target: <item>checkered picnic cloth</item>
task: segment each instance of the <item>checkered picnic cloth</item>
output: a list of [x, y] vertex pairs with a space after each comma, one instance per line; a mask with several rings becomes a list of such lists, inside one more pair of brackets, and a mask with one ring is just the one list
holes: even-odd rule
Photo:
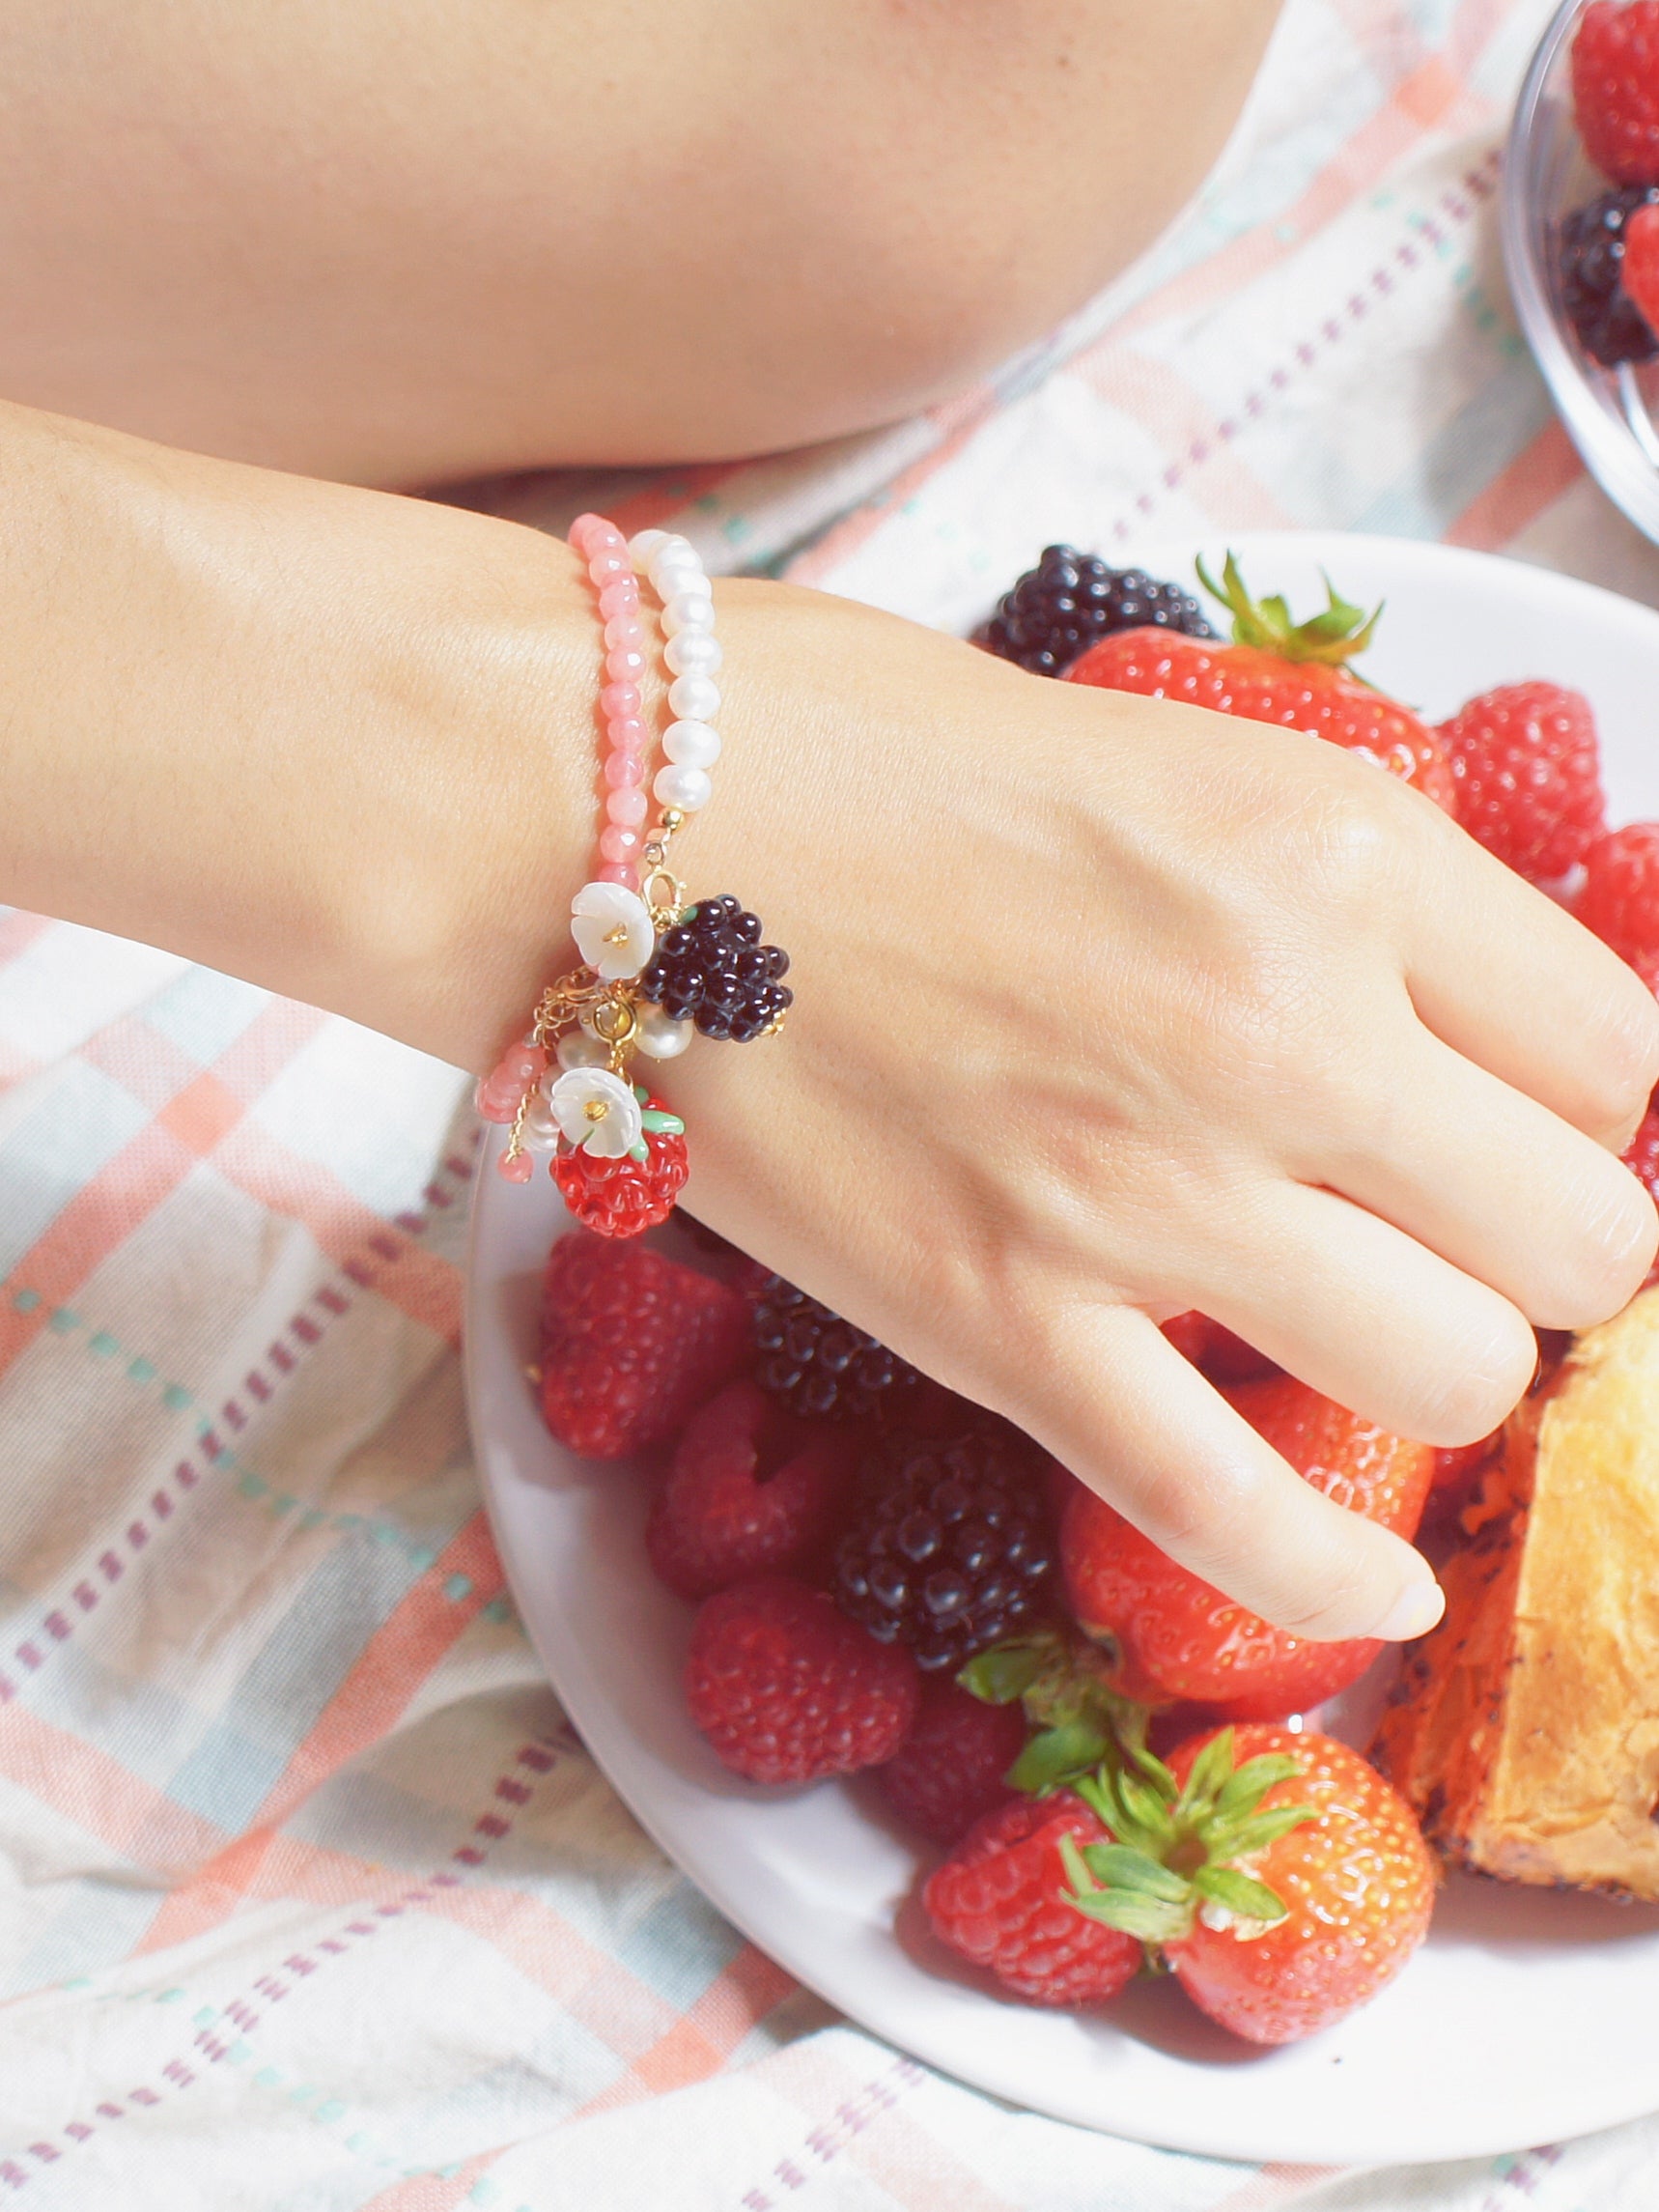
[[[0, 929], [0, 2198], [44, 2212], [1455, 2212], [1650, 2206], [1659, 2193], [1659, 2122], [1494, 2162], [1366, 2175], [1228, 2165], [1154, 2151], [1016, 2112], [941, 2078], [844, 2023], [732, 1931], [642, 1836], [564, 1721], [503, 1591], [469, 1458], [457, 1359], [462, 1234], [474, 1140], [461, 1077], [383, 1039], [153, 951], [14, 913]], [[1202, 198], [1156, 250], [1074, 326], [954, 407], [825, 454], [620, 483], [542, 479], [478, 488], [478, 502], [551, 523], [595, 498], [633, 524], [672, 516], [726, 565], [773, 566], [940, 621], [966, 624], [1049, 537], [1101, 538], [1290, 523], [1427, 534], [1555, 563], [1659, 604], [1659, 557], [1611, 512], [1578, 468], [1515, 333], [1499, 269], [1493, 211], [1502, 121], [1549, 0], [1293, 0], [1245, 126]]]

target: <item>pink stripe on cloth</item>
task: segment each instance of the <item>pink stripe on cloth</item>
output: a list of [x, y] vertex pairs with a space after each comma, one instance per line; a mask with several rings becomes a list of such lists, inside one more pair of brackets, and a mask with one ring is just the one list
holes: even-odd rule
[[1510, 543], [1585, 474], [1584, 467], [1562, 424], [1555, 418], [1458, 515], [1444, 535], [1448, 544], [1484, 551], [1499, 551]]
[[1311, 2187], [1343, 2171], [1337, 2167], [1304, 2166], [1274, 2162], [1263, 2166], [1259, 2172], [1234, 2193], [1219, 2200], [1209, 2212], [1273, 2212], [1273, 2208], [1285, 2204]]
[[[357, 1198], [323, 1165], [293, 1151], [256, 1120], [242, 1122], [214, 1152], [214, 1169], [267, 1210], [301, 1224], [318, 1246], [350, 1279], [379, 1295], [454, 1347], [460, 1342], [462, 1279], [456, 1264], [409, 1239], [416, 1216], [399, 1216], [395, 1227]], [[464, 1201], [471, 1163], [443, 1161], [427, 1192], [428, 1205], [444, 1210]]]
[[465, 2160], [452, 2174], [428, 2174], [400, 2180], [361, 2201], [358, 2212], [449, 2212], [471, 2198], [474, 2187], [500, 2156], [500, 2152], [491, 2152]]
[[[635, 2056], [628, 2072], [582, 2107], [575, 2116], [582, 2119], [687, 2086], [715, 2074], [755, 2027], [799, 1987], [791, 1975], [753, 1944], [746, 1943], [685, 2014], [677, 2017], [652, 2044]], [[592, 2019], [578, 2011], [589, 2026]]]
[[50, 919], [18, 909], [11, 909], [0, 913], [0, 967], [8, 964], [47, 932], [60, 925]]
[[[372, 1635], [255, 1815], [255, 1827], [279, 1828], [314, 1790], [366, 1749], [390, 1735], [412, 1698], [476, 1617], [504, 1589], [504, 1577], [482, 1508], [475, 1513]], [[470, 1581], [471, 1589], [460, 1599], [447, 1595], [444, 1585], [459, 1575]]]
[[170, 1878], [201, 1865], [223, 1848], [226, 1833], [213, 1823], [181, 1805], [87, 1740], [52, 1724], [17, 1701], [0, 1710], [0, 1774], [116, 1853]]

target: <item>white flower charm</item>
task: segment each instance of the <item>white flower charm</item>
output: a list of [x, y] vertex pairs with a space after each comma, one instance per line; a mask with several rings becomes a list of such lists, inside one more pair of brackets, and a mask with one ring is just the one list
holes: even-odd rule
[[581, 888], [572, 900], [572, 931], [583, 962], [606, 981], [634, 978], [649, 964], [656, 948], [656, 931], [649, 909], [639, 894], [621, 885], [592, 881]]
[[564, 1137], [572, 1146], [603, 1158], [622, 1158], [643, 1145], [642, 1114], [632, 1085], [605, 1068], [574, 1068], [562, 1074], [548, 1092], [548, 1104]]

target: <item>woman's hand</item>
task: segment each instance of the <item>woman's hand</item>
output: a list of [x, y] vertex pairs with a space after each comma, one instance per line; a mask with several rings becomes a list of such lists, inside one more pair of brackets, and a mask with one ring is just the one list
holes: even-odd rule
[[[1615, 1158], [1659, 1075], [1659, 1007], [1619, 961], [1405, 786], [1321, 741], [1166, 703], [1029, 678], [965, 645], [841, 600], [759, 582], [719, 587], [724, 741], [715, 802], [675, 849], [695, 893], [737, 892], [793, 955], [797, 1004], [782, 1035], [748, 1047], [697, 1044], [662, 1083], [691, 1123], [693, 1209], [931, 1373], [1014, 1419], [1186, 1564], [1277, 1623], [1314, 1637], [1415, 1633], [1438, 1602], [1424, 1565], [1399, 1539], [1328, 1502], [1296, 1477], [1162, 1339], [1158, 1319], [1197, 1306], [1335, 1398], [1403, 1432], [1448, 1445], [1484, 1434], [1528, 1384], [1536, 1325], [1582, 1326], [1615, 1312], [1640, 1285], [1659, 1234], [1653, 1205]], [[568, 901], [587, 871], [595, 833], [597, 620], [579, 562], [556, 541], [470, 514], [208, 461], [1, 408], [0, 611], [8, 642], [0, 897], [150, 941], [365, 1021], [465, 1066], [488, 1067], [549, 978], [572, 964]]]
[[1323, 741], [1174, 705], [1032, 679], [967, 647], [846, 603], [757, 583], [721, 591], [725, 746], [715, 805], [683, 842], [698, 889], [738, 892], [791, 952], [798, 1004], [782, 1035], [751, 1049], [695, 1048], [668, 1086], [693, 1127], [692, 1208], [933, 1374], [1016, 1421], [1191, 1568], [1282, 1626], [1312, 1637], [1419, 1633], [1439, 1603], [1425, 1566], [1398, 1539], [1329, 1503], [1294, 1475], [1158, 1333], [1157, 1320], [1196, 1306], [1334, 1398], [1405, 1433], [1448, 1446], [1488, 1432], [1525, 1390], [1536, 1363], [1532, 1326], [1580, 1327], [1615, 1313], [1640, 1286], [1659, 1236], [1653, 1205], [1617, 1159], [1659, 1076], [1659, 1008], [1624, 965], [1408, 788]]

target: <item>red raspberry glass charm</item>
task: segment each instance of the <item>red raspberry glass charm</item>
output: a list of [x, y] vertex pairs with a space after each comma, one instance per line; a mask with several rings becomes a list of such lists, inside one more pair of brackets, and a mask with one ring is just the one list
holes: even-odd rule
[[[682, 1123], [653, 1095], [643, 1105], [645, 1161], [629, 1154], [618, 1158], [601, 1157], [562, 1142], [549, 1169], [572, 1213], [588, 1229], [608, 1238], [639, 1235], [667, 1219], [689, 1176], [689, 1155]], [[652, 1127], [657, 1118], [671, 1126]]]

